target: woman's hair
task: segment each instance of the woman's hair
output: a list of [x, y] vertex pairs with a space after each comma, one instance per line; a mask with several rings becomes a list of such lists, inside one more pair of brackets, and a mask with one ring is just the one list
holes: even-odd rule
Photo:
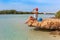
[[38, 8], [36, 8], [36, 11], [38, 11]]

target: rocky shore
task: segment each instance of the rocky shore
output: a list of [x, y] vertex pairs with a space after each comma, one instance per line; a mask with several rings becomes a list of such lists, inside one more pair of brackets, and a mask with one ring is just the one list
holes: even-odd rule
[[39, 27], [47, 29], [59, 29], [60, 31], [60, 19], [54, 18], [50, 18], [48, 19], [44, 19], [41, 23]]
[[27, 24], [28, 25], [31, 27], [38, 27], [44, 29], [42, 28], [47, 29], [59, 29], [60, 31], [60, 19], [56, 18], [47, 18], [49, 19], [45, 19], [40, 22], [39, 22], [36, 20], [32, 21], [34, 20], [29, 21]]

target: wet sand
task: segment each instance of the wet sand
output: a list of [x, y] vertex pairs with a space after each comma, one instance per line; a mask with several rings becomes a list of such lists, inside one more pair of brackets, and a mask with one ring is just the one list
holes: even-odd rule
[[32, 29], [29, 29], [28, 34], [28, 40], [60, 40], [60, 35], [55, 34], [57, 35], [52, 35], [56, 32], [53, 33], [53, 31], [45, 30], [46, 31], [42, 30], [34, 30], [34, 28], [30, 28]]

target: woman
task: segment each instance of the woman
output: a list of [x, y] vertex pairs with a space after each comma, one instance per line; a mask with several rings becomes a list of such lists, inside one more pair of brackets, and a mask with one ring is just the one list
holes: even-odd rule
[[38, 17], [38, 8], [36, 8], [34, 9], [33, 10], [34, 17], [37, 21]]

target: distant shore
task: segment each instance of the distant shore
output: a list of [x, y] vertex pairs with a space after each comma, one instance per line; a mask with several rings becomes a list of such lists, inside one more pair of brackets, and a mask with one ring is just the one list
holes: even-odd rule
[[[11, 10], [2, 10], [1, 9], [0, 14], [32, 14], [32, 12], [25, 12], [21, 11]], [[48, 14], [54, 15], [56, 13], [45, 13]], [[44, 14], [42, 11], [41, 13], [37, 13], [40, 14]]]

